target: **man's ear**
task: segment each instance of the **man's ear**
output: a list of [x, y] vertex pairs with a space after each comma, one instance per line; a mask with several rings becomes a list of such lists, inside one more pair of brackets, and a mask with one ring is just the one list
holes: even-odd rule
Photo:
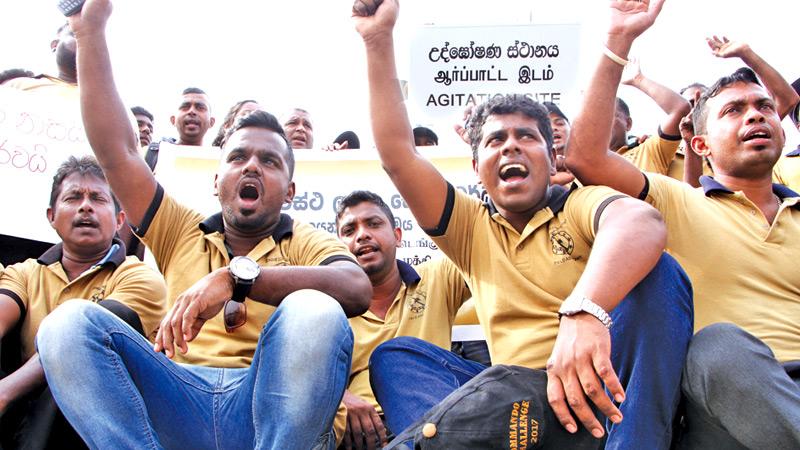
[[284, 203], [291, 203], [294, 197], [295, 193], [295, 184], [292, 180], [289, 184], [286, 195]]
[[632, 118], [628, 117], [626, 120], [626, 131], [629, 132], [631, 131], [632, 127]]
[[173, 115], [171, 116], [170, 117], [170, 122], [174, 127], [176, 122], [176, 117]]
[[210, 124], [209, 128], [214, 126], [215, 122], [215, 117], [211, 117], [210, 120]]
[[[402, 246], [402, 231], [400, 227], [395, 227], [394, 230], [394, 235], [396, 240], [395, 247], [397, 248], [401, 248]], [[393, 225], [395, 224], [390, 224]]]
[[59, 41], [59, 39], [55, 39], [51, 41], [50, 46], [52, 52], [55, 52], [57, 48]]
[[707, 143], [704, 135], [696, 135], [690, 140], [691, 149], [697, 154], [704, 157], [708, 157], [710, 154], [710, 148]]
[[54, 212], [53, 208], [49, 207], [48, 207], [46, 211], [46, 215], [51, 226], [55, 229], [54, 216]]
[[119, 231], [126, 223], [126, 215], [124, 211], [125, 210], [120, 210], [118, 214], [117, 212], [116, 218], [117, 222], [116, 227], [116, 231], [119, 232]]
[[214, 193], [213, 191], [214, 196], [219, 196], [218, 183], [219, 174], [215, 174], [214, 177], [213, 186], [214, 184]]

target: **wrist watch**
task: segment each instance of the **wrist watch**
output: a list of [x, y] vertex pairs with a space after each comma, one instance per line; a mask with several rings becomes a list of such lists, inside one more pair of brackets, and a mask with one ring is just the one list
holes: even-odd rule
[[238, 256], [231, 259], [228, 269], [235, 283], [231, 299], [233, 301], [240, 302], [244, 302], [251, 289], [254, 282], [260, 273], [260, 266], [253, 260], [246, 256]]
[[559, 310], [559, 318], [562, 316], [572, 316], [581, 312], [585, 312], [595, 317], [608, 329], [610, 329], [613, 323], [610, 317], [606, 311], [598, 305], [588, 298], [581, 295], [573, 294], [564, 300]]

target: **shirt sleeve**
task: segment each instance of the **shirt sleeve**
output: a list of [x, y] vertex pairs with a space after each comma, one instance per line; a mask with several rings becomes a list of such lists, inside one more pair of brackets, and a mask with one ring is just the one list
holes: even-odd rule
[[454, 317], [463, 303], [471, 297], [471, 293], [462, 274], [449, 258], [441, 258], [436, 262], [437, 266], [435, 272], [431, 275], [446, 282], [446, 300], [448, 303], [448, 309], [452, 317]]
[[152, 341], [155, 337], [160, 322], [167, 312], [166, 301], [166, 285], [161, 275], [131, 256], [117, 270], [114, 284], [106, 294], [106, 298], [116, 300], [133, 309], [139, 315], [146, 337]]
[[[448, 183], [447, 199], [439, 225], [434, 229], [428, 229], [424, 230], [448, 258], [464, 273], [470, 273], [470, 256], [472, 251], [473, 237], [482, 214], [489, 213], [479, 200], [455, 188]], [[488, 222], [488, 217], [482, 217]]]
[[300, 266], [316, 266], [329, 264], [335, 261], [343, 260], [352, 262], [357, 264], [354, 258], [345, 245], [331, 234], [327, 232], [316, 229], [308, 224], [295, 222], [293, 233], [289, 248], [289, 257], [292, 264]]
[[205, 219], [202, 215], [180, 204], [173, 198], [165, 193], [162, 186], [158, 185], [155, 195], [140, 225], [134, 230], [152, 253], [162, 273], [166, 272], [166, 268], [170, 265], [173, 255], [181, 252], [181, 246], [187, 242], [187, 238], [193, 232], [199, 232], [198, 225]]
[[28, 266], [32, 263], [37, 264], [35, 260], [29, 260], [25, 262], [12, 265], [4, 269], [0, 274], [0, 294], [4, 294], [11, 298], [16, 302], [20, 309], [22, 315], [28, 310], [30, 298], [28, 294], [28, 277], [31, 268]]
[[572, 224], [574, 230], [586, 243], [591, 245], [595, 239], [601, 215], [606, 207], [615, 200], [628, 197], [621, 193], [605, 186], [590, 186], [577, 189], [571, 193], [564, 207], [564, 212], [567, 223]]
[[651, 172], [666, 175], [669, 171], [669, 166], [674, 158], [680, 144], [680, 137], [674, 141], [672, 136], [664, 136], [659, 129], [659, 135], [650, 137], [641, 144], [624, 155], [638, 168], [643, 171]]

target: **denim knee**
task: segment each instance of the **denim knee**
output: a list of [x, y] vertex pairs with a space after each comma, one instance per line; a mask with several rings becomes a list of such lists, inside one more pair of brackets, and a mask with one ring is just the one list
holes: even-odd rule
[[90, 326], [95, 322], [96, 318], [111, 314], [106, 310], [90, 301], [75, 299], [63, 303], [44, 318], [37, 333], [36, 342], [37, 351], [43, 365], [52, 368], [58, 367], [61, 362], [73, 361], [73, 358], [65, 358], [64, 356], [76, 352], [80, 352], [80, 345], [88, 339], [100, 338], [97, 336], [88, 336], [98, 328]]

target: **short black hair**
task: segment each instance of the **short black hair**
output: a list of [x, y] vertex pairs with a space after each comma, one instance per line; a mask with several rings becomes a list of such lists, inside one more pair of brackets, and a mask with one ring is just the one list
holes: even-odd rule
[[278, 120], [274, 115], [262, 110], [257, 110], [246, 116], [237, 119], [227, 132], [225, 139], [226, 144], [229, 137], [235, 132], [243, 128], [250, 128], [248, 127], [260, 128], [272, 131], [279, 135], [285, 144], [286, 148], [286, 160], [289, 167], [290, 179], [293, 177], [295, 162], [293, 150], [287, 138], [283, 128]]
[[569, 122], [568, 118], [563, 112], [555, 103], [551, 102], [542, 102], [543, 106], [545, 106], [549, 114], [554, 114], [559, 117]]
[[438, 137], [436, 133], [431, 129], [427, 127], [421, 126], [413, 128], [412, 132], [414, 136], [415, 140], [419, 138], [427, 138], [431, 140], [436, 145], [438, 145]]
[[13, 68], [0, 72], [0, 84], [12, 79], [21, 78], [30, 78], [34, 76], [34, 73], [31, 71], [19, 68]]
[[616, 99], [616, 110], [623, 112], [627, 118], [631, 118], [630, 109], [626, 102], [620, 98], [618, 96]]
[[692, 118], [695, 134], [703, 134], [707, 132], [707, 124], [708, 108], [707, 104], [708, 100], [716, 96], [723, 90], [732, 84], [738, 82], [755, 84], [762, 87], [762, 85], [755, 73], [750, 68], [744, 67], [738, 69], [730, 75], [721, 77], [699, 98], [694, 107]]
[[683, 88], [679, 91], [679, 94], [682, 95], [688, 90], [693, 88], [697, 88], [698, 89], [702, 92], [706, 92], [709, 88], [703, 84], [698, 82], [696, 82], [688, 85]]
[[188, 87], [183, 90], [182, 95], [194, 94], [198, 94], [207, 95], [205, 91], [199, 88], [195, 87]]
[[379, 207], [385, 215], [393, 228], [396, 227], [394, 215], [392, 213], [389, 207], [380, 196], [370, 191], [362, 190], [357, 190], [352, 192], [343, 198], [336, 208], [336, 218], [337, 236], [338, 234], [338, 230], [339, 222], [344, 213], [345, 209], [355, 206], [364, 202], [369, 202]]
[[[64, 179], [73, 174], [77, 173], [83, 176], [91, 175], [107, 183], [107, 180], [103, 172], [96, 159], [92, 156], [87, 156], [78, 157], [71, 156], [59, 166], [53, 178], [49, 204], [50, 208], [54, 209], [57, 199], [60, 194]], [[119, 212], [121, 208], [116, 196], [111, 192], [115, 208], [115, 212]]]
[[495, 97], [475, 108], [468, 121], [467, 126], [473, 154], [473, 160], [478, 162], [478, 148], [483, 137], [482, 128], [487, 118], [492, 115], [504, 115], [520, 113], [536, 121], [540, 132], [546, 143], [546, 148], [552, 148], [553, 136], [547, 109], [539, 103], [525, 96], [519, 95], [506, 95]]
[[140, 115], [144, 116], [148, 118], [152, 121], [154, 120], [154, 116], [147, 110], [143, 107], [139, 106], [135, 106], [131, 108], [131, 110], [134, 115]]

